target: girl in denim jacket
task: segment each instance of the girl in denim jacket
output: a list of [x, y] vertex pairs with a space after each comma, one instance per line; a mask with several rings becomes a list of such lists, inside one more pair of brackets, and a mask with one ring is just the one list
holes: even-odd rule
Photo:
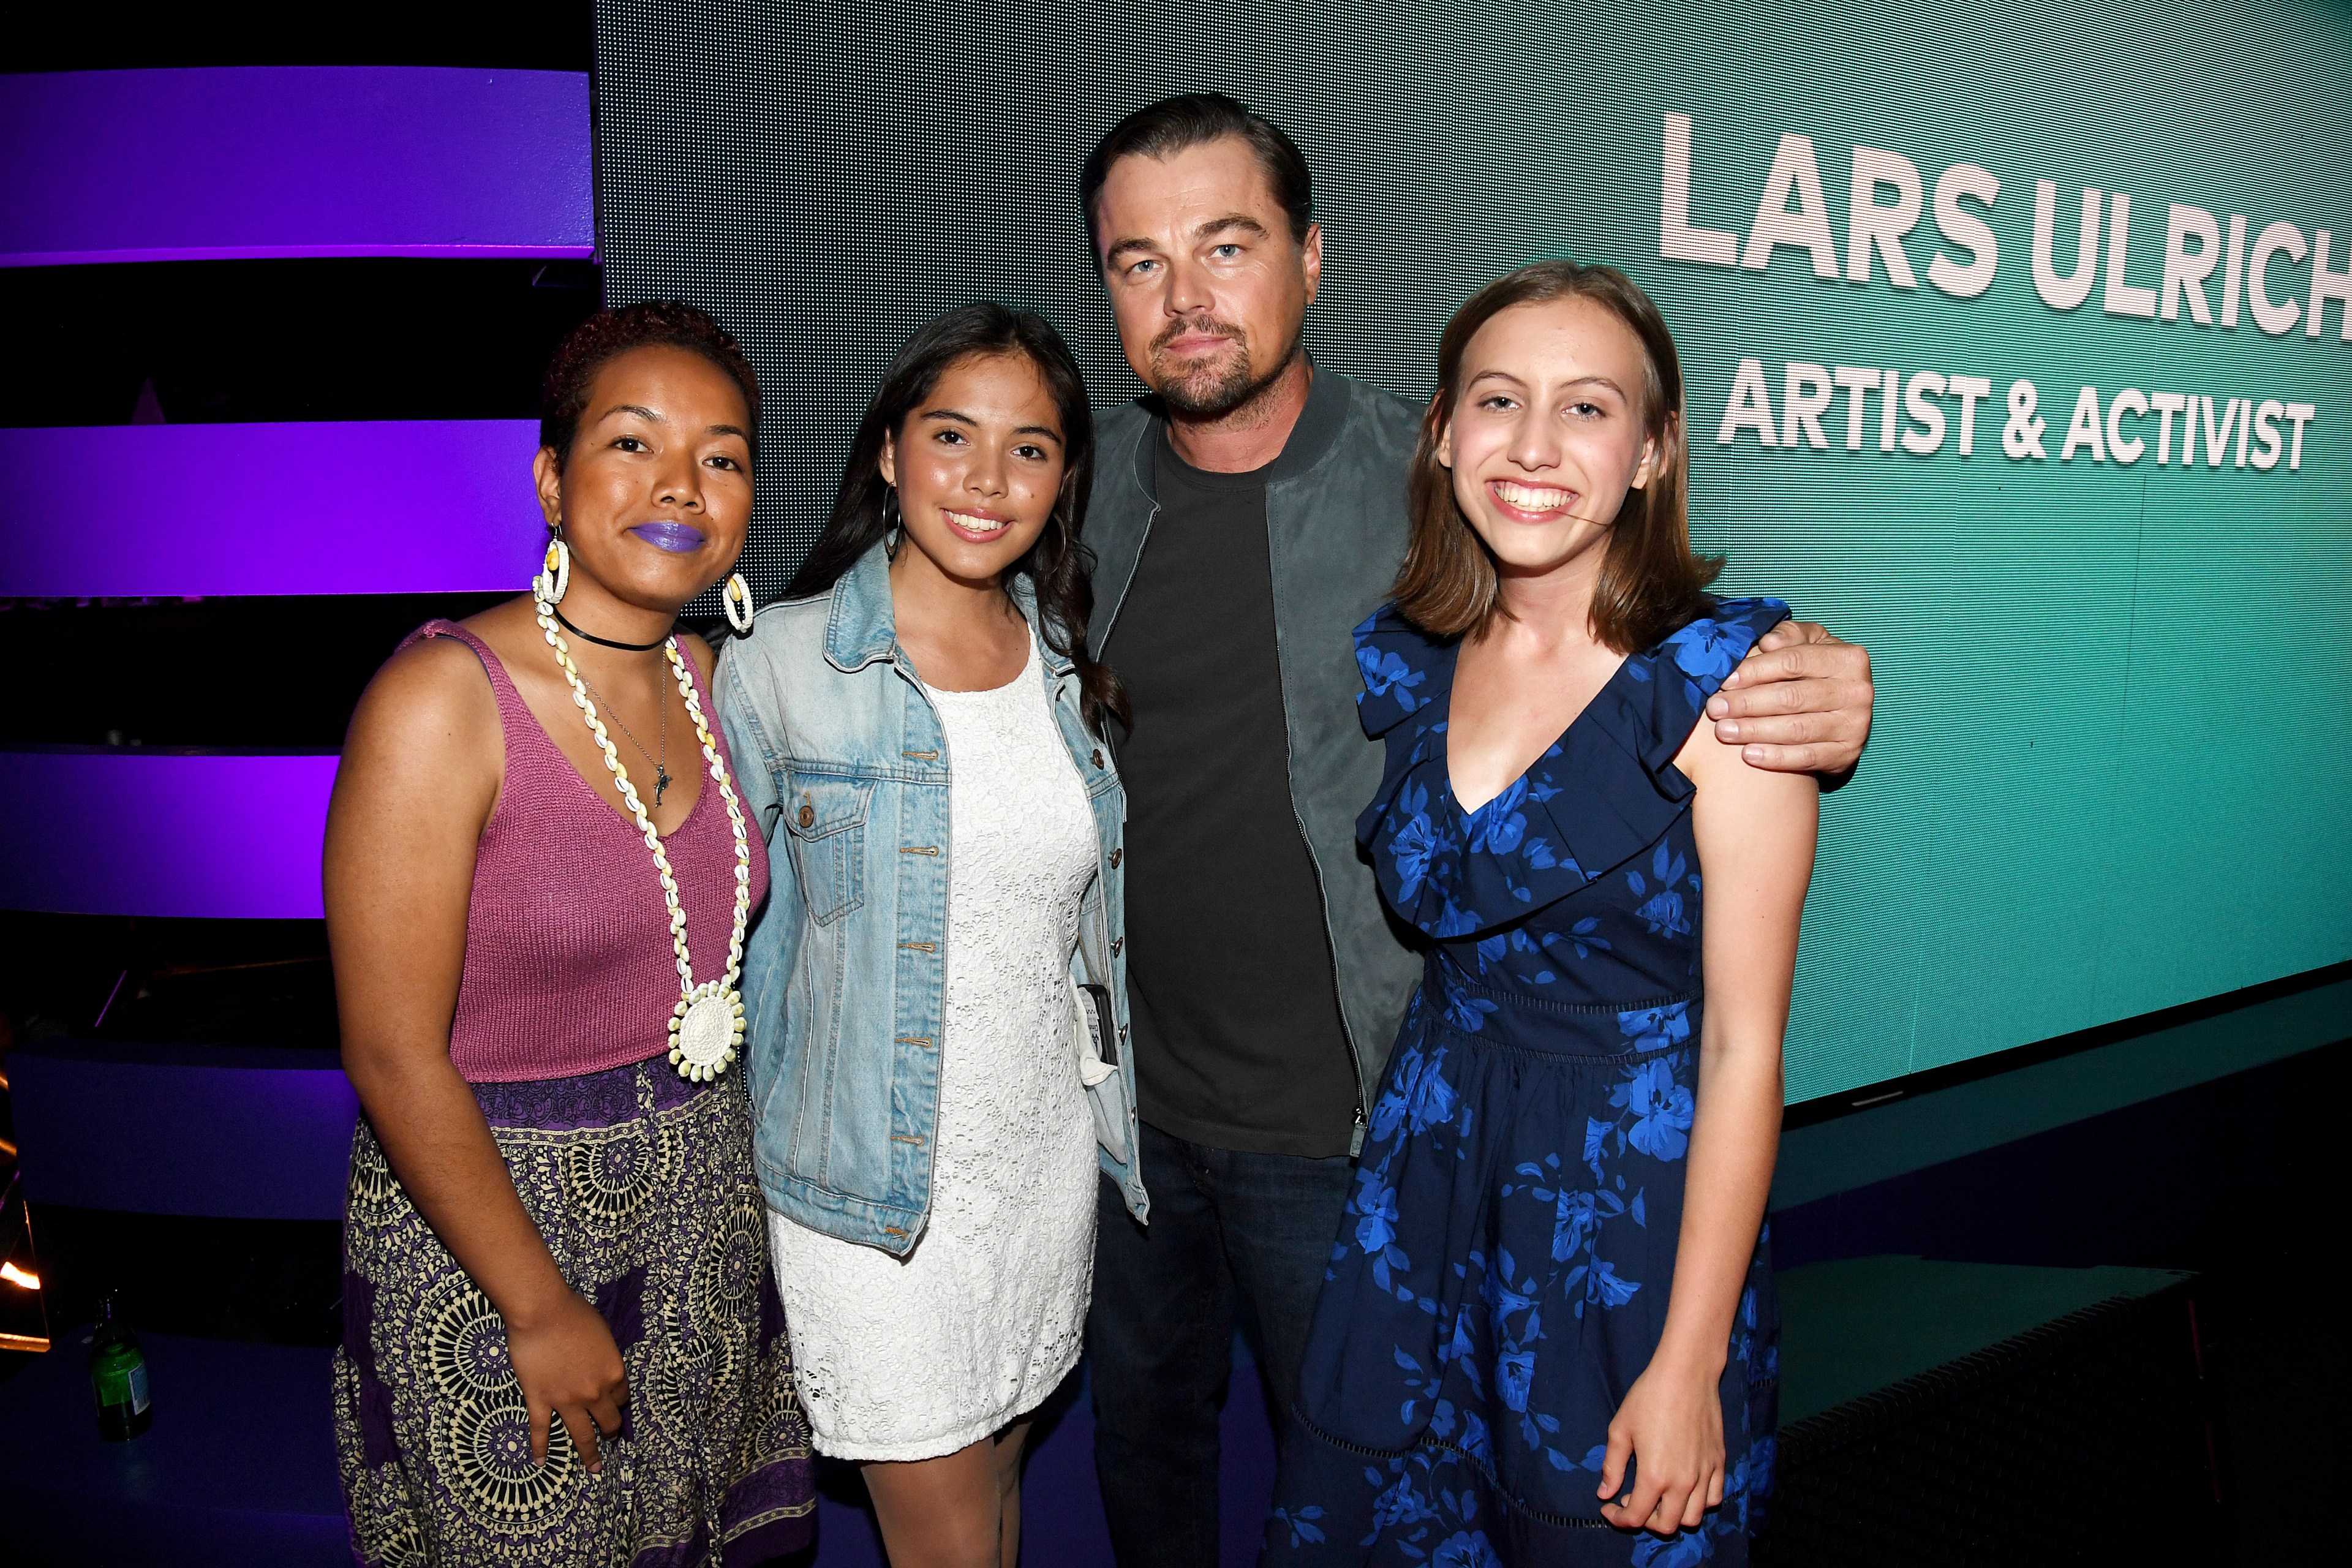
[[1093, 432], [1078, 370], [1057, 333], [1035, 313], [979, 304], [935, 320], [899, 353], [862, 422], [830, 522], [786, 594], [722, 661], [721, 709], [772, 854], [776, 889], [746, 957], [757, 1162], [801, 1393], [820, 1450], [861, 1463], [893, 1563], [970, 1566], [1016, 1560], [1019, 1458], [1031, 1415], [1076, 1364], [1088, 1303], [1100, 1169], [1129, 1211], [1142, 1218], [1121, 948], [1124, 800], [1105, 735], [1127, 702], [1114, 676], [1086, 655], [1088, 559], [1077, 538], [1093, 462]]

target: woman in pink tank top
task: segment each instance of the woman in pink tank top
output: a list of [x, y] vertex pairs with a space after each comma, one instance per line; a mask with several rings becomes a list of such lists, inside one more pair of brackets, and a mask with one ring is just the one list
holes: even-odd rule
[[[754, 1182], [737, 987], [746, 923], [767, 892], [765, 846], [742, 809], [708, 687], [711, 649], [674, 625], [683, 605], [730, 571], [749, 524], [758, 384], [735, 341], [691, 306], [651, 303], [598, 314], [568, 338], [551, 367], [534, 477], [553, 539], [535, 591], [458, 624], [433, 621], [406, 640], [370, 686], [352, 721], [329, 820], [323, 877], [347, 1070], [362, 1100], [345, 1222], [344, 1341], [335, 1358], [335, 1418], [356, 1556], [363, 1563], [758, 1563], [803, 1547], [814, 1526], [813, 1472]], [[730, 616], [748, 618], [749, 594], [729, 578]]]

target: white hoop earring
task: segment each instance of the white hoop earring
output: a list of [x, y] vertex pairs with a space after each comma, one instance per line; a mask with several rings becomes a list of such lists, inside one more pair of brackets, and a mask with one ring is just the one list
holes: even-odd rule
[[753, 628], [754, 610], [751, 589], [739, 572], [730, 574], [722, 592], [722, 603], [728, 621], [737, 633], [748, 635]]
[[568, 590], [570, 564], [569, 547], [560, 536], [551, 538], [544, 559], [542, 573], [533, 579], [533, 595], [551, 605], [560, 603]]

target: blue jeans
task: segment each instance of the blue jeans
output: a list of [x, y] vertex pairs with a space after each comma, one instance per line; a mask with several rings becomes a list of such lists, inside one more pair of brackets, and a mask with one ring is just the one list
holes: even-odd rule
[[1276, 1441], [1285, 1442], [1301, 1357], [1351, 1178], [1352, 1161], [1218, 1150], [1180, 1139], [1145, 1123], [1141, 1128], [1141, 1170], [1150, 1193], [1150, 1225], [1137, 1225], [1107, 1176], [1101, 1183], [1094, 1291], [1087, 1331], [1098, 1478], [1119, 1568], [1217, 1568], [1220, 1407], [1230, 1368], [1237, 1299], [1246, 1301], [1260, 1328], [1265, 1385], [1276, 1406]]

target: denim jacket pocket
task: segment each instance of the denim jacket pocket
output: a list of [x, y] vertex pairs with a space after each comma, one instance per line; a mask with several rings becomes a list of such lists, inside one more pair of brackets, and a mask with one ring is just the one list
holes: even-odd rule
[[780, 802], [799, 880], [812, 919], [817, 925], [830, 925], [863, 904], [865, 826], [876, 784], [874, 781], [805, 773], [786, 768], [779, 770]]

